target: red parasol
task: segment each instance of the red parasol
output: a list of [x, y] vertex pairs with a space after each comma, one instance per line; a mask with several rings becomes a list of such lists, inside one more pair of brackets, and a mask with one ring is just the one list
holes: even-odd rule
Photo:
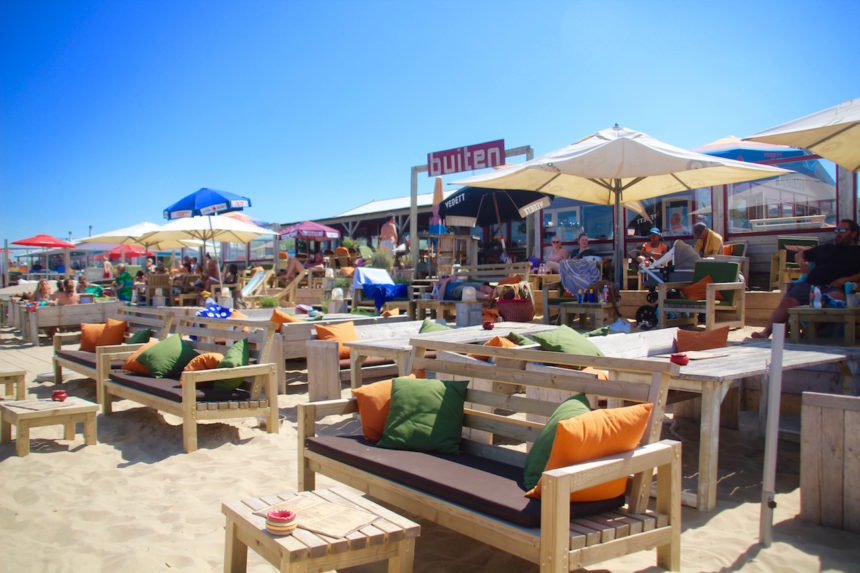
[[126, 258], [151, 257], [155, 256], [153, 252], [146, 250], [142, 247], [137, 245], [119, 245], [108, 252], [108, 257], [113, 260], [115, 259]]
[[11, 242], [16, 245], [37, 247], [50, 248], [72, 248], [76, 247], [73, 243], [62, 240], [46, 234], [39, 234], [31, 237]]

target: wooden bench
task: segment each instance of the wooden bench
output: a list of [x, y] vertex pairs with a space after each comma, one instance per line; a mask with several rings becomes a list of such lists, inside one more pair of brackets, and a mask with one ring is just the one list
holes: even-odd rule
[[789, 308], [790, 333], [792, 342], [801, 342], [801, 322], [805, 322], [807, 326], [805, 334], [806, 341], [815, 342], [817, 337], [817, 328], [820, 323], [843, 324], [843, 345], [850, 346], [856, 345], [856, 326], [860, 321], [860, 308], [824, 308], [818, 309], [807, 306]]
[[453, 276], [460, 280], [470, 280], [494, 283], [511, 276], [519, 275], [523, 281], [527, 281], [531, 267], [531, 263], [527, 261], [526, 262], [503, 264], [483, 264], [466, 266], [454, 269]]
[[[341, 360], [339, 356], [339, 346], [337, 341], [313, 339], [307, 341], [308, 400], [313, 401], [340, 398], [341, 383], [351, 379], [351, 367], [349, 359]], [[355, 328], [360, 340], [366, 340], [400, 338], [407, 339], [418, 334], [422, 321], [403, 321], [394, 323], [372, 324], [358, 324]], [[408, 374], [396, 360], [388, 356], [371, 357], [361, 356], [359, 366], [363, 375], [372, 377], [402, 375]]]
[[[53, 341], [54, 354], [53, 358], [54, 380], [55, 384], [63, 384], [62, 371], [64, 367], [75, 372], [94, 380], [96, 384], [97, 402], [102, 404], [102, 383], [107, 376], [108, 371], [101, 368], [101, 355], [106, 352], [114, 352], [120, 349], [135, 351], [141, 344], [96, 347], [96, 352], [62, 349], [64, 345], [79, 344], [81, 339], [81, 332], [59, 334], [55, 335]], [[108, 318], [127, 322], [126, 339], [131, 333], [150, 328], [156, 338], [164, 339], [169, 333], [173, 322], [173, 316], [169, 311], [136, 307], [121, 307], [117, 308]]]
[[[112, 402], [114, 398], [124, 398], [182, 418], [183, 447], [187, 453], [197, 449], [197, 423], [206, 420], [265, 417], [267, 432], [275, 433], [279, 432], [277, 394], [278, 380], [277, 369], [283, 370], [283, 362], [275, 363], [270, 357], [276, 356], [280, 342], [275, 331], [275, 325], [243, 320], [229, 320], [194, 317], [179, 318], [175, 331], [183, 337], [197, 337], [192, 343], [197, 352], [226, 352], [233, 343], [247, 338], [251, 345], [251, 356], [254, 364], [240, 367], [205, 370], [183, 373], [181, 388], [176, 380], [148, 378], [124, 371], [110, 369], [110, 362], [130, 356], [134, 350], [120, 349], [102, 354], [100, 368], [110, 374], [103, 382], [102, 408], [105, 415], [112, 414]], [[198, 387], [200, 383], [235, 378], [246, 378], [241, 388], [225, 397], [206, 387]], [[157, 387], [157, 394], [147, 387]], [[263, 390], [266, 398], [260, 397]]]
[[26, 320], [22, 321], [25, 339], [30, 340], [35, 346], [39, 346], [39, 328], [77, 327], [82, 323], [96, 323], [105, 322], [107, 318], [125, 303], [118, 301], [110, 301], [85, 304], [77, 304], [50, 306], [41, 306], [23, 310], [26, 314]]
[[[527, 349], [506, 349], [412, 338], [415, 355], [413, 365], [435, 375], [488, 380], [501, 384], [505, 389], [467, 390], [464, 422], [464, 437], [481, 432], [498, 435], [523, 447], [534, 440], [544, 424], [523, 419], [523, 414], [549, 416], [559, 403], [509, 394], [510, 385], [560, 389], [640, 402], [651, 402], [654, 406], [650, 423], [638, 449], [565, 468], [544, 472], [539, 527], [525, 527], [457, 503], [344, 462], [322, 453], [316, 434], [316, 421], [326, 416], [350, 414], [358, 410], [354, 399], [325, 401], [298, 405], [299, 455], [299, 490], [314, 489], [316, 472], [336, 479], [388, 504], [540, 565], [542, 571], [566, 571], [584, 567], [619, 555], [656, 547], [658, 565], [671, 570], [680, 569], [680, 544], [681, 444], [673, 441], [658, 441], [670, 375], [679, 367], [667, 362], [568, 355]], [[637, 474], [628, 490], [627, 504], [620, 509], [570, 520], [569, 493], [630, 474]], [[465, 437], [461, 444], [462, 454], [502, 463], [515, 469], [524, 465], [525, 451]], [[604, 380], [576, 371], [553, 366], [589, 366], [617, 371], [631, 371], [648, 374], [646, 383], [619, 383]], [[656, 512], [645, 509], [654, 467], [658, 471]], [[475, 350], [505, 364], [501, 366], [467, 358]], [[426, 351], [437, 351], [436, 359], [423, 358]], [[431, 461], [440, 459], [425, 454]]]
[[303, 359], [307, 357], [307, 341], [317, 339], [315, 324], [331, 324], [352, 321], [357, 325], [362, 324], [390, 324], [408, 320], [408, 316], [382, 317], [366, 316], [358, 314], [333, 314], [331, 315], [324, 315], [322, 320], [310, 321], [298, 323], [284, 323], [281, 333], [284, 359]]

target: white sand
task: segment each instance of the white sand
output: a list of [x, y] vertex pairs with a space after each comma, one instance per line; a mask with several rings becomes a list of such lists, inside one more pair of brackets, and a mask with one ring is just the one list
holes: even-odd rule
[[[307, 398], [305, 384], [291, 384], [288, 395], [279, 397], [281, 414], [287, 416], [277, 436], [255, 428], [254, 421], [204, 424], [199, 427], [200, 450], [190, 454], [182, 453], [179, 421], [126, 401], [118, 403], [112, 417], [99, 416], [98, 446], [85, 447], [79, 434], [73, 442], [63, 441], [61, 426], [32, 429], [31, 455], [18, 459], [13, 444], [0, 447], [0, 571], [223, 571], [224, 543], [223, 500], [286, 492], [297, 486], [295, 404]], [[684, 571], [860, 571], [860, 535], [813, 526], [799, 521], [798, 445], [781, 441], [774, 546], [764, 550], [757, 544], [761, 469], [763, 443], [745, 433], [725, 429], [721, 437], [719, 506], [706, 515], [687, 508], [683, 509], [682, 565]], [[483, 572], [536, 571], [538, 567], [424, 521], [416, 549], [415, 571], [479, 571]], [[655, 551], [646, 551], [595, 566], [594, 571], [655, 571]], [[692, 423], [680, 423], [676, 435], [685, 442], [685, 479], [695, 477], [697, 429]], [[92, 381], [74, 380], [65, 386], [71, 394], [94, 400]], [[250, 572], [275, 570], [252, 551], [248, 560]], [[29, 383], [30, 392], [44, 397], [54, 388], [51, 382]], [[355, 421], [328, 419], [338, 427], [355, 425]], [[358, 568], [362, 571], [385, 571], [381, 564]], [[334, 484], [325, 477], [318, 478], [319, 486]]]

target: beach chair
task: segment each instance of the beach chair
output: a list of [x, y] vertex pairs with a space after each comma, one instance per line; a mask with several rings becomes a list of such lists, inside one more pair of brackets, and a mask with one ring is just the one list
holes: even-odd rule
[[171, 297], [169, 296], [171, 287], [169, 274], [166, 273], [162, 274], [150, 274], [148, 278], [146, 287], [144, 291], [144, 300], [140, 301], [143, 304], [147, 304], [151, 305], [153, 298], [156, 294], [158, 289], [161, 289], [162, 295], [166, 297], [166, 301], [170, 301]]
[[307, 275], [307, 270], [298, 275], [283, 288], [277, 288], [265, 287], [257, 288], [254, 294], [244, 295], [243, 293], [243, 298], [248, 308], [258, 308], [264, 298], [276, 298], [278, 301], [278, 306], [295, 306], [297, 299], [297, 295], [298, 287]]
[[337, 247], [335, 251], [335, 257], [338, 269], [342, 269], [348, 267], [352, 267], [352, 262], [350, 257], [349, 250], [344, 247]]
[[770, 279], [769, 286], [770, 290], [779, 290], [784, 293], [787, 289], [787, 283], [799, 279], [802, 273], [795, 257], [797, 250], [805, 250], [819, 245], [819, 237], [811, 236], [777, 236], [777, 251], [771, 255]]
[[[725, 262], [705, 259], [696, 262], [692, 282], [666, 282], [657, 285], [658, 299], [658, 328], [687, 323], [696, 324], [698, 313], [704, 313], [706, 330], [711, 330], [725, 326], [732, 328], [744, 327], [745, 305], [745, 285], [739, 278], [739, 264], [735, 262]], [[680, 289], [706, 279], [709, 275], [713, 281], [705, 286], [705, 298], [693, 300], [686, 298], [669, 298], [668, 294], [671, 289]], [[679, 316], [670, 318], [669, 313]]]

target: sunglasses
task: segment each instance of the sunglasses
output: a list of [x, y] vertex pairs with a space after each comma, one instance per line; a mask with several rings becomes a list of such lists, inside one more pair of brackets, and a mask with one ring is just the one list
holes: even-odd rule
[[560, 244], [560, 241], [553, 240], [555, 241], [551, 241], [553, 245], [554, 244]]
[[843, 233], [848, 231], [848, 229], [844, 227], [837, 227], [839, 228], [835, 228], [834, 231], [836, 233]]

